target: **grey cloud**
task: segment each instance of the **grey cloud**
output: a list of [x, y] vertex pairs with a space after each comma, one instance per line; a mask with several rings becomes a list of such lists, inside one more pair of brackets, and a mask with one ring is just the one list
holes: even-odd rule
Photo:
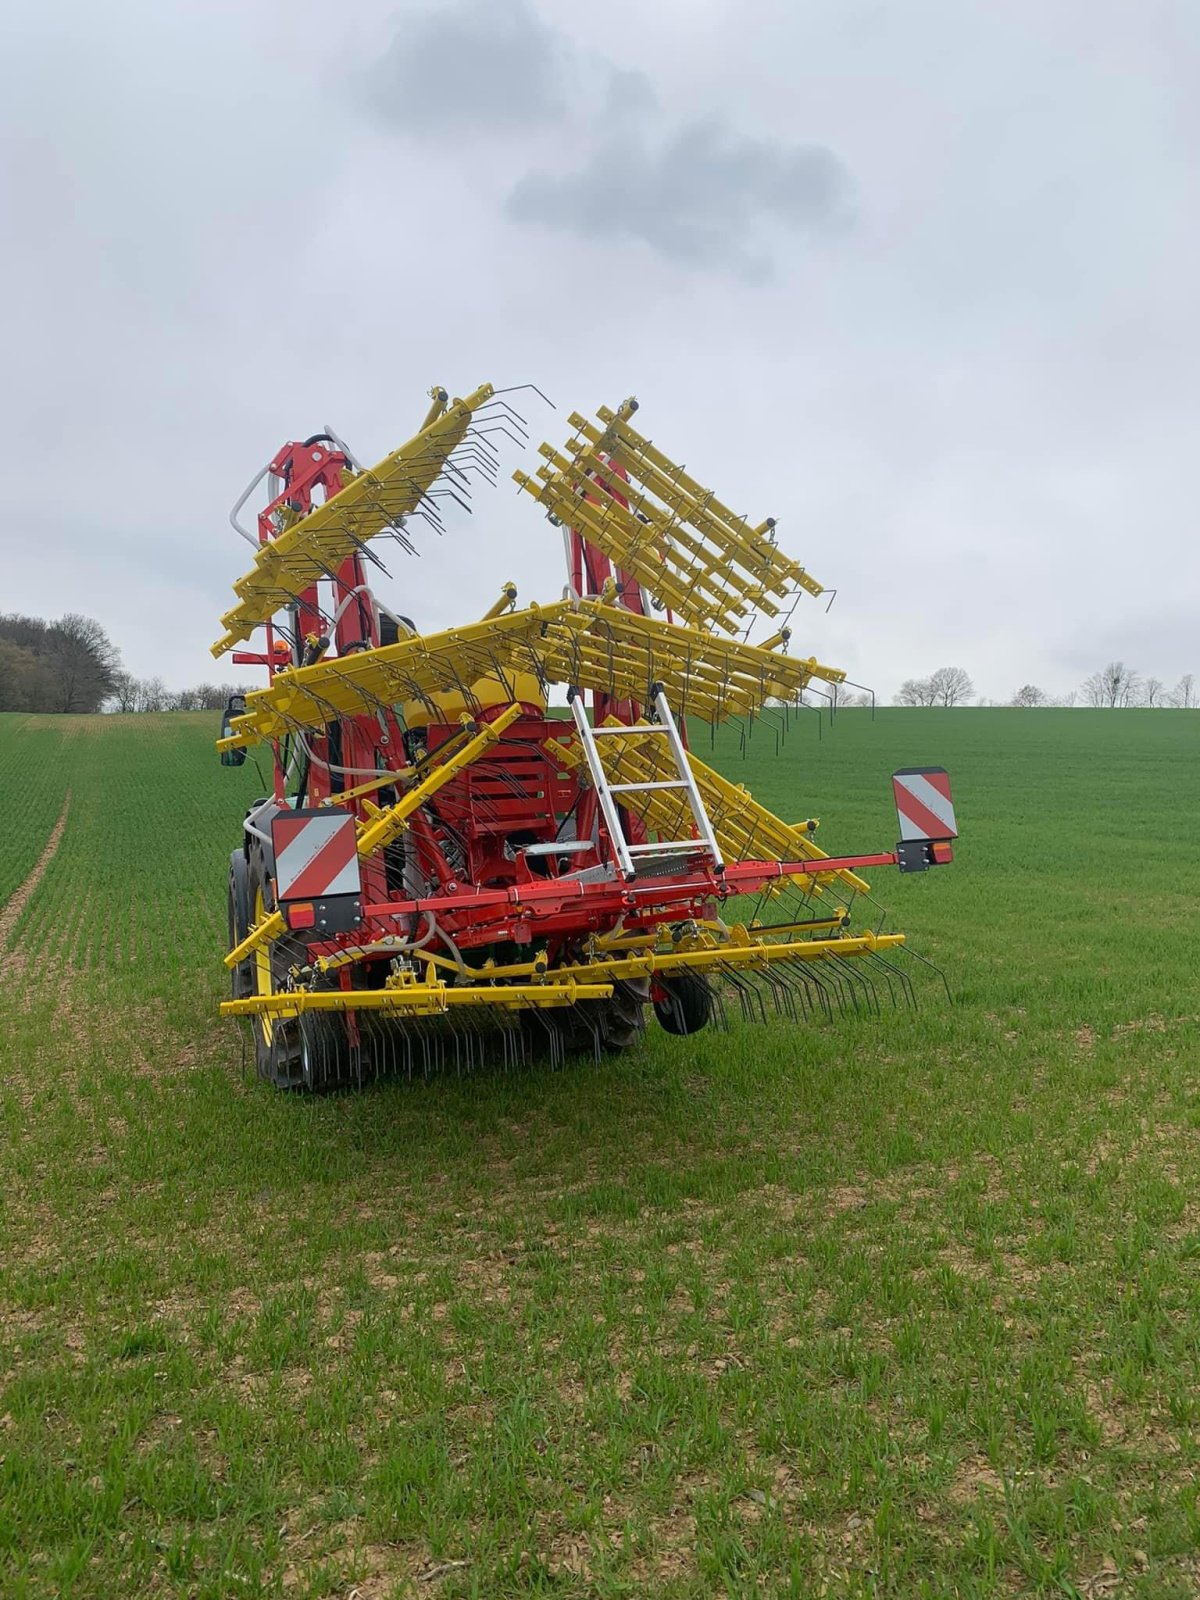
[[507, 212], [514, 221], [562, 230], [587, 239], [638, 241], [669, 261], [688, 268], [729, 271], [754, 282], [771, 275], [770, 243], [775, 230], [824, 234], [842, 227], [848, 216], [851, 187], [847, 171], [833, 153], [823, 147], [751, 139], [737, 134], [716, 120], [687, 121], [656, 143], [641, 132], [626, 132], [600, 144], [576, 171], [561, 175], [530, 173], [519, 181], [508, 198]]
[[568, 110], [569, 49], [561, 34], [541, 20], [524, 0], [457, 0], [452, 4], [406, 17], [386, 53], [366, 74], [363, 83], [368, 102], [381, 119], [398, 130], [417, 135], [533, 128], [560, 120]]
[[639, 69], [627, 69], [602, 60], [600, 66], [606, 81], [604, 113], [609, 116], [622, 116], [632, 112], [649, 110], [656, 106], [658, 97], [650, 78]]

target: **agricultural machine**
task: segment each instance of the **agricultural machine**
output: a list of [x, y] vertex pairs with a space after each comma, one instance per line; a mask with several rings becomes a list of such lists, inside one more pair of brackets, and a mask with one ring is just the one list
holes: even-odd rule
[[[258, 1072], [277, 1086], [320, 1090], [388, 1071], [625, 1049], [638, 1038], [650, 1009], [671, 1035], [695, 1033], [734, 1002], [750, 1018], [772, 1007], [793, 1019], [911, 997], [911, 981], [894, 959], [904, 935], [851, 930], [851, 906], [868, 890], [859, 869], [888, 864], [915, 871], [950, 861], [955, 825], [945, 772], [928, 768], [895, 775], [903, 838], [894, 851], [830, 858], [814, 842], [815, 821], [784, 822], [691, 752], [687, 730], [796, 703], [811, 684], [840, 685], [842, 671], [788, 653], [793, 607], [823, 587], [777, 547], [773, 519], [749, 524], [635, 428], [636, 401], [569, 420], [574, 435], [561, 450], [542, 444], [536, 474], [514, 473], [519, 488], [542, 506], [566, 553], [566, 584], [560, 599], [521, 606], [511, 582], [479, 621], [427, 634], [373, 592], [385, 538], [410, 551], [419, 523], [440, 532], [446, 502], [465, 502], [473, 479], [496, 480], [501, 439], [524, 443], [525, 428], [508, 395], [485, 385], [459, 400], [439, 389], [416, 437], [367, 470], [332, 431], [284, 445], [244, 493], [230, 518], [256, 552], [212, 653], [266, 669], [266, 687], [230, 700], [218, 748], [225, 764], [240, 765], [253, 745], [271, 749], [273, 790], [248, 811], [229, 872], [229, 1016], [250, 1018]], [[255, 493], [266, 499], [253, 529], [238, 520]]]

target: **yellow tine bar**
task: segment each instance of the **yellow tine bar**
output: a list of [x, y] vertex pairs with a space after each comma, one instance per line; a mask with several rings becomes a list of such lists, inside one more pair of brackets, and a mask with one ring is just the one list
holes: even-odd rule
[[[681, 467], [660, 451], [625, 419], [602, 406], [596, 413], [606, 427], [606, 438], [613, 436], [620, 440], [624, 451], [629, 451], [670, 485], [674, 493], [686, 498], [709, 518], [719, 521], [740, 547], [751, 555], [757, 554], [767, 542], [756, 537], [769, 523], [753, 528], [741, 517], [720, 501], [712, 491], [704, 488]], [[792, 576], [814, 595], [824, 592], [823, 587], [800, 566], [770, 545], [765, 545], [790, 571]], [[627, 466], [644, 481], [643, 473]]]
[[425, 1015], [440, 1014], [459, 1007], [493, 1007], [500, 1010], [545, 1009], [612, 998], [612, 984], [604, 981], [578, 981], [572, 976], [563, 980], [521, 985], [452, 986], [435, 982], [406, 984], [391, 988], [348, 990], [288, 990], [223, 1002], [220, 1007], [221, 1014], [231, 1016], [267, 1014], [286, 1018], [313, 1011], [356, 1011], [375, 1010]]

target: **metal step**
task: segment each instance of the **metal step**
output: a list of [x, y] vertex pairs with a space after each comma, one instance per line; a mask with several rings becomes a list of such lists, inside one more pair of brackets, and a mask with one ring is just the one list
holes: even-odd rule
[[[572, 690], [567, 697], [616, 862], [627, 881], [636, 877], [635, 857], [654, 854], [706, 853], [716, 873], [724, 872], [724, 862], [685, 749], [664, 693], [659, 688], [653, 698], [656, 722], [592, 728], [579, 690]], [[625, 839], [615, 795], [656, 789], [682, 789], [686, 794], [696, 832], [696, 837], [632, 845]], [[667, 738], [678, 778], [674, 779], [614, 784], [609, 780], [595, 741], [599, 736], [640, 739], [650, 733]]]
[[573, 853], [594, 849], [593, 840], [568, 839], [534, 844], [522, 847], [520, 853], [526, 856], [542, 856]]

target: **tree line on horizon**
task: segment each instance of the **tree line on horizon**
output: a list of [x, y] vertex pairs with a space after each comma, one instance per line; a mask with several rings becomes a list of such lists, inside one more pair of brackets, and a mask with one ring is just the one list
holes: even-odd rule
[[[1143, 676], [1123, 662], [1114, 661], [1090, 675], [1079, 688], [1062, 697], [1054, 697], [1035, 684], [1023, 684], [1003, 705], [1022, 708], [1083, 706], [1098, 709], [1163, 708], [1196, 709], [1200, 704], [1200, 691], [1193, 673], [1184, 674], [1172, 689], [1156, 676]], [[897, 706], [952, 707], [970, 704], [975, 694], [972, 678], [960, 667], [941, 667], [927, 677], [906, 679], [893, 699]], [[868, 696], [837, 700], [839, 705], [870, 703]]]
[[97, 621], [72, 612], [52, 622], [13, 613], [0, 615], [0, 712], [87, 714], [105, 711], [125, 713], [223, 709], [230, 693], [245, 693], [248, 687], [200, 683], [193, 688], [170, 691], [160, 677], [139, 679], [123, 669], [119, 651]]

